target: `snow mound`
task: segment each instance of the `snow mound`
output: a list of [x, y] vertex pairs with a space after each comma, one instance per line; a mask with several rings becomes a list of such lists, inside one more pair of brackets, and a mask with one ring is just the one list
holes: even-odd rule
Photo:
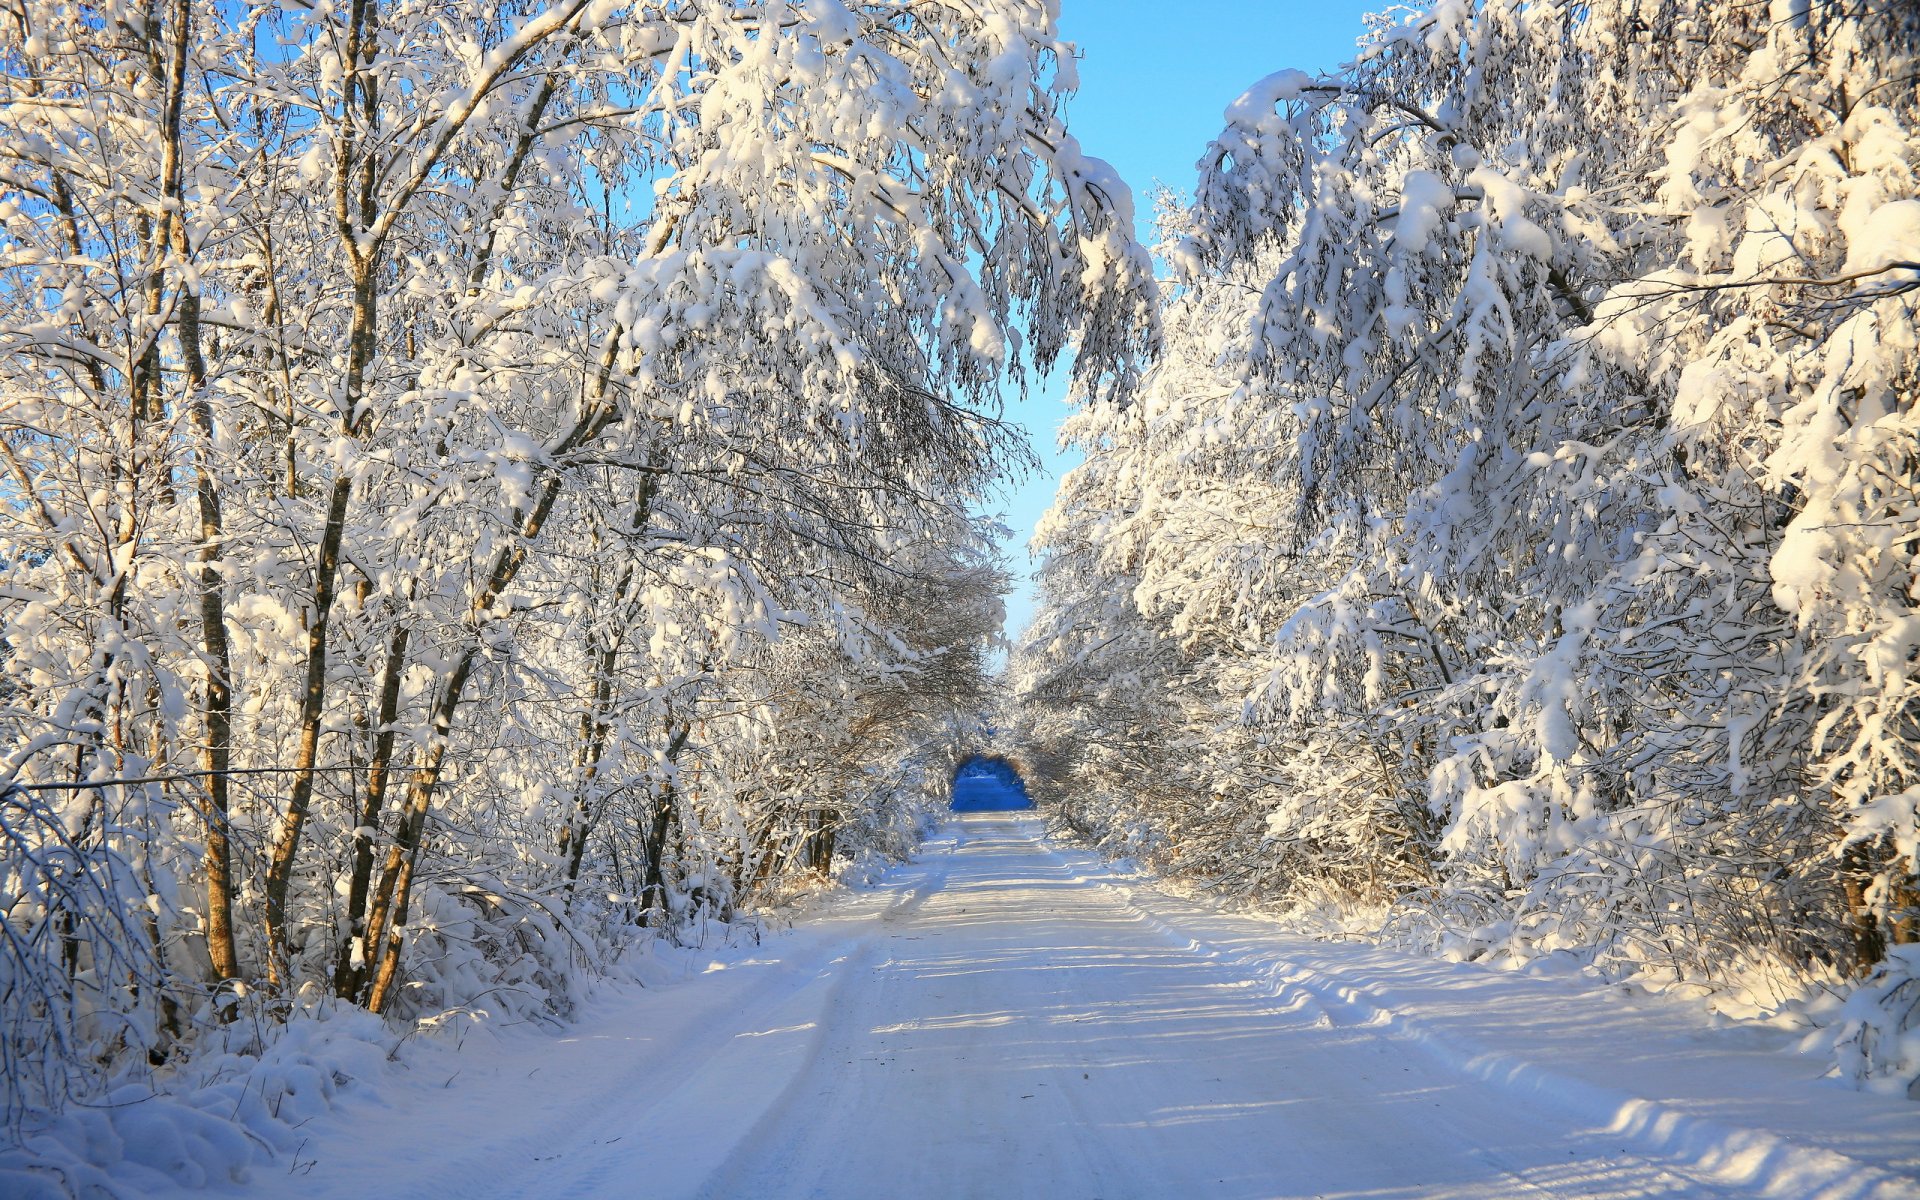
[[218, 1184], [247, 1185], [255, 1167], [271, 1161], [277, 1171], [298, 1160], [302, 1125], [329, 1110], [341, 1089], [376, 1078], [383, 1070], [396, 1035], [379, 1017], [356, 1009], [326, 1011], [276, 1027], [256, 1025], [247, 1013], [222, 1031], [234, 1048], [197, 1057], [178, 1076], [158, 1072], [118, 1083], [94, 1103], [68, 1105], [62, 1112], [28, 1114], [14, 1144], [0, 1147], [0, 1194], [18, 1200], [80, 1196], [96, 1200], [134, 1200], [175, 1189], [199, 1189]]
[[1835, 1060], [1842, 1074], [1863, 1090], [1920, 1099], [1920, 944], [1889, 947], [1888, 956], [1847, 1000], [1834, 1041]]

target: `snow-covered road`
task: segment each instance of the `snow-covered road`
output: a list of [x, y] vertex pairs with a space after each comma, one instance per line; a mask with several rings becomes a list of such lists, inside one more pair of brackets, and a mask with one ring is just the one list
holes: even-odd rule
[[311, 1144], [286, 1177], [257, 1176], [246, 1194], [310, 1197], [1051, 1197], [1601, 1198], [1705, 1196], [1920, 1198], [1920, 1105], [1857, 1094], [1821, 1079], [1815, 1059], [1782, 1053], [1774, 1035], [1711, 1030], [1683, 1009], [1577, 980], [1542, 980], [1288, 936], [1255, 919], [1224, 916], [1109, 874], [1090, 856], [1049, 843], [1037, 816], [981, 812], [959, 818], [912, 863], [746, 957], [680, 983], [608, 997], [561, 1037], [529, 1035], [422, 1058], [408, 1082], [314, 1122]]

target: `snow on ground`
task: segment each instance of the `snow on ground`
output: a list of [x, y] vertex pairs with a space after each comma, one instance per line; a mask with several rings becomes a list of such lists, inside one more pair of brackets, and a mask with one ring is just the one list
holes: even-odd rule
[[609, 991], [567, 1032], [489, 1031], [411, 1051], [374, 1086], [342, 1088], [338, 1107], [306, 1124], [302, 1151], [229, 1190], [257, 1198], [548, 1197], [1315, 1197], [1346, 1200], [1766, 1196], [1831, 1200], [1920, 1198], [1920, 1105], [1845, 1089], [1777, 1030], [1714, 1028], [1688, 1007], [1579, 980], [1543, 979], [1290, 935], [1257, 918], [1224, 915], [1111, 873], [1089, 854], [1050, 843], [1037, 815], [962, 814], [912, 862], [761, 944], [727, 952], [704, 971], [648, 988]]

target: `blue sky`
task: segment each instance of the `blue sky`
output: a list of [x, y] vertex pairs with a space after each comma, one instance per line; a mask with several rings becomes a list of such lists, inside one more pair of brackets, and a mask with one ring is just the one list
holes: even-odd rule
[[[1389, 7], [1389, 0], [1130, 0], [1062, 0], [1061, 29], [1080, 49], [1080, 91], [1069, 107], [1069, 124], [1087, 153], [1109, 160], [1134, 190], [1144, 239], [1150, 237], [1151, 194], [1159, 182], [1186, 193], [1192, 189], [1195, 162], [1222, 126], [1224, 109], [1255, 81], [1283, 68], [1326, 70], [1351, 59], [1366, 13]], [[1015, 637], [1031, 616], [1033, 602], [1026, 541], [1052, 498], [1059, 476], [1079, 460], [1056, 450], [1057, 428], [1067, 411], [1063, 375], [1023, 399], [1007, 396], [1007, 416], [1025, 426], [1044, 464], [1043, 471], [991, 509], [1002, 512], [1013, 533], [1005, 549], [1018, 585], [1008, 599], [1007, 633]]]

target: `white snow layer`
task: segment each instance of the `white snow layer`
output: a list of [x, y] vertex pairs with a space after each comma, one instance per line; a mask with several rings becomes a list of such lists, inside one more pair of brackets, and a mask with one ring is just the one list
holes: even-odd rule
[[[1039, 817], [986, 812], [960, 817], [913, 862], [766, 941], [660, 964], [651, 987], [610, 988], [563, 1032], [475, 1026], [465, 1038], [416, 1039], [391, 1063], [361, 1053], [333, 1101], [302, 1108], [296, 1133], [236, 1175], [100, 1167], [87, 1180], [122, 1195], [234, 1194], [260, 1198], [837, 1196], [1618, 1198], [1748, 1196], [1875, 1200], [1920, 1196], [1920, 1106], [1851, 1090], [1792, 1049], [1793, 1033], [1754, 1026], [1715, 1027], [1691, 1007], [1576, 976], [1525, 975], [1304, 938], [1258, 917], [1230, 916], [1169, 896], [1046, 839]], [[144, 1135], [157, 1142], [195, 1137], [178, 1108], [152, 1100]], [[7, 1196], [37, 1195], [18, 1174], [0, 1177]], [[104, 1162], [115, 1151], [90, 1141], [70, 1149]]]

